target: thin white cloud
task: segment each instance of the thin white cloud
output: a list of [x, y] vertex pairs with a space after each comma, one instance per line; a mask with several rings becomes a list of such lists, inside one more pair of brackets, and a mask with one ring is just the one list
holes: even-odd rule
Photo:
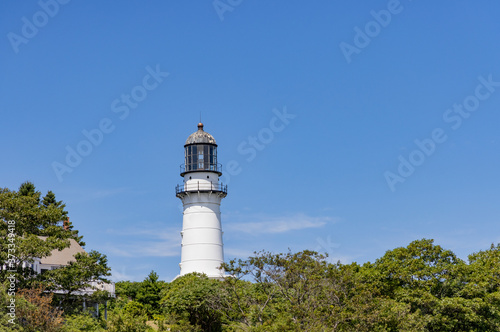
[[[242, 232], [256, 235], [263, 234], [283, 233], [296, 230], [300, 230], [310, 228], [319, 228], [324, 226], [328, 223], [336, 221], [330, 217], [316, 217], [308, 216], [302, 213], [297, 213], [297, 214], [286, 216], [271, 216], [259, 214], [257, 215], [248, 215], [242, 218], [239, 214], [227, 216], [230, 221], [225, 226], [226, 230], [236, 232]], [[238, 221], [238, 219], [251, 219], [254, 221]]]
[[125, 193], [135, 193], [128, 187], [118, 187], [116, 188], [79, 188], [78, 190], [72, 189], [68, 189], [64, 192], [67, 194], [77, 195], [82, 200], [90, 200], [97, 199], [119, 195]]
[[[107, 233], [114, 238], [113, 245], [110, 244], [105, 246], [105, 251], [121, 257], [174, 257], [180, 255], [181, 239], [178, 228], [165, 228], [164, 223], [156, 223], [140, 222], [141, 227], [130, 227], [123, 229], [108, 229]], [[277, 234], [312, 228], [320, 228], [329, 223], [335, 222], [335, 219], [330, 217], [312, 217], [301, 213], [285, 216], [272, 216], [261, 214], [241, 214], [237, 213], [223, 216], [227, 222], [224, 223], [223, 228], [227, 233], [232, 232], [237, 232], [255, 235], [266, 234]], [[226, 248], [225, 249], [226, 256], [231, 257], [245, 258], [254, 255], [252, 251], [239, 248]]]
[[112, 253], [117, 256], [126, 257], [169, 257], [178, 256], [180, 252], [180, 248], [181, 238], [178, 229], [165, 229], [164, 224], [156, 224], [140, 223], [143, 225], [141, 228], [135, 227], [117, 230], [110, 229], [106, 232], [115, 238], [114, 244], [105, 246], [107, 251]]
[[110, 234], [126, 237], [129, 236], [137, 238], [140, 237], [144, 237], [150, 239], [171, 240], [175, 239], [180, 238], [180, 228], [165, 228], [165, 224], [158, 224], [156, 225], [152, 224], [140, 223], [144, 226], [138, 227], [131, 227], [124, 229], [114, 230], [116, 229], [108, 229], [106, 232]]
[[100, 190], [90, 193], [89, 196], [90, 199], [99, 199], [113, 196], [128, 192], [130, 190], [129, 189], [125, 187], [120, 187], [122, 188], [117, 188]]
[[339, 260], [341, 264], [349, 264], [353, 262], [356, 257], [355, 256], [347, 255], [330, 255], [327, 257], [327, 261], [333, 264], [337, 263]]
[[107, 252], [111, 253], [117, 256], [126, 257], [133, 257], [133, 256], [130, 252], [130, 250], [126, 250], [120, 249], [115, 246], [112, 246], [109, 245], [105, 246]]
[[181, 243], [180, 239], [177, 241], [136, 241], [135, 243], [114, 245], [112, 246], [107, 246], [107, 251], [112, 253], [117, 256], [126, 257], [172, 257], [180, 255], [180, 243]]
[[122, 272], [116, 271], [117, 270], [112, 270], [112, 275], [108, 278], [112, 281], [115, 282], [127, 280], [134, 280], [135, 278], [135, 277], [126, 273], [124, 268], [122, 268]]
[[225, 245], [224, 250], [224, 256], [229, 259], [238, 258], [246, 259], [247, 258], [251, 256], [254, 256], [254, 252], [250, 250], [226, 247]]
[[109, 278], [110, 280], [115, 282], [128, 280], [131, 281], [141, 281], [145, 279], [147, 275], [144, 271], [151, 271], [151, 267], [148, 265], [138, 265], [140, 266], [134, 265], [132, 266], [124, 264], [117, 266], [113, 267], [111, 273], [113, 274]]

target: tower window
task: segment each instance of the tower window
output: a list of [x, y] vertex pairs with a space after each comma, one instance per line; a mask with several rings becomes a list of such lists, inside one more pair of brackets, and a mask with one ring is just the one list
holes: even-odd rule
[[190, 145], [185, 147], [185, 171], [208, 170], [217, 170], [217, 152], [216, 147], [208, 144], [197, 144], [195, 145]]

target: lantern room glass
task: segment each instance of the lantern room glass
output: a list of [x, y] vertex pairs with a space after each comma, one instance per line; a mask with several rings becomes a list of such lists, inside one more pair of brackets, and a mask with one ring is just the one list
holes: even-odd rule
[[217, 147], [213, 145], [209, 144], [193, 144], [185, 147], [185, 172], [194, 171], [201, 171], [205, 170], [212, 171], [217, 171]]

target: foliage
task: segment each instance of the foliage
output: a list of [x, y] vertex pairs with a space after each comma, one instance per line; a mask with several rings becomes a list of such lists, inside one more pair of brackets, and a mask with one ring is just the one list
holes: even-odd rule
[[[61, 201], [57, 201], [55, 195], [52, 191], [49, 190], [46, 195], [47, 196], [44, 196], [42, 201], [41, 204], [47, 208], [50, 206], [53, 206], [60, 209], [64, 209], [66, 205]], [[85, 246], [85, 244], [82, 240], [83, 236], [79, 236], [77, 230], [73, 230], [73, 227], [74, 228], [72, 224], [69, 220], [69, 218], [65, 218], [67, 219], [63, 221], [63, 226], [67, 229], [65, 230], [70, 232], [72, 238], [76, 240], [81, 246]], [[34, 189], [34, 184], [30, 184], [33, 185], [33, 191]], [[67, 212], [66, 215], [67, 217]]]
[[139, 302], [135, 301], [130, 301], [123, 307], [123, 311], [133, 317], [137, 317], [145, 315], [146, 311], [143, 304]]
[[153, 315], [157, 315], [161, 313], [161, 309], [160, 304], [161, 296], [160, 294], [164, 286], [164, 281], [158, 281], [159, 277], [157, 273], [152, 271], [145, 280], [141, 282], [136, 294], [136, 298], [138, 302], [143, 304], [145, 308], [147, 314], [150, 319]]
[[[226, 295], [225, 311], [229, 320], [238, 323], [232, 325], [260, 331], [305, 330], [320, 330], [326, 328], [333, 330], [340, 328], [344, 330], [369, 331], [373, 330], [376, 303], [371, 288], [366, 283], [357, 265], [328, 264], [325, 256], [308, 250], [299, 253], [273, 254], [264, 251], [244, 261], [231, 261], [223, 267], [233, 276], [225, 279], [223, 284]], [[251, 276], [253, 283], [241, 280]]]
[[[326, 263], [326, 257], [310, 251], [283, 254], [259, 253], [247, 260], [231, 261], [223, 266], [232, 277], [224, 279], [217, 304], [224, 316], [225, 326], [235, 330], [276, 331], [325, 330], [338, 331], [489, 331], [500, 330], [500, 246], [492, 246], [489, 250], [470, 255], [468, 265], [453, 253], [434, 244], [432, 240], [423, 239], [410, 243], [407, 247], [390, 250], [373, 264], [369, 263], [360, 266], [355, 263], [348, 265]], [[254, 282], [243, 281], [250, 277]]]
[[92, 288], [91, 282], [109, 282], [105, 277], [111, 275], [110, 269], [107, 265], [107, 260], [106, 256], [96, 251], [91, 251], [88, 253], [76, 253], [75, 260], [66, 265], [54, 270], [47, 271], [43, 274], [39, 276], [40, 280], [47, 284], [49, 290], [63, 291], [63, 304], [68, 305], [73, 301], [75, 293], [83, 290]]
[[107, 330], [111, 332], [145, 332], [152, 331], [152, 328], [147, 325], [147, 315], [143, 314], [139, 314], [136, 312], [130, 312], [130, 310], [122, 310], [119, 308], [115, 308], [114, 310], [110, 311], [107, 326]]
[[16, 310], [17, 322], [23, 329], [23, 331], [31, 331], [35, 332], [42, 331], [50, 332], [62, 330], [64, 321], [62, 315], [63, 311], [51, 305], [53, 295], [49, 293], [44, 293], [45, 288], [40, 285], [35, 288], [19, 290], [16, 296]]
[[397, 248], [388, 252], [381, 258], [377, 260], [373, 266], [380, 278], [384, 295], [400, 303], [409, 305], [413, 320], [418, 321], [423, 325], [426, 331], [489, 331], [498, 330], [500, 321], [498, 295], [499, 276], [500, 272], [499, 251], [498, 247], [492, 246], [490, 250], [474, 254], [469, 256], [469, 265], [459, 259], [451, 252], [433, 244], [433, 240], [425, 239], [411, 242], [406, 248]]
[[205, 331], [198, 325], [192, 325], [187, 314], [182, 315], [172, 314], [168, 314], [164, 321], [160, 322], [159, 326], [159, 330], [177, 332], [200, 332]]
[[[16, 274], [19, 288], [28, 288], [34, 274], [31, 265], [35, 259], [49, 256], [52, 250], [57, 249], [61, 250], [69, 246], [69, 237], [81, 241], [77, 231], [64, 230], [62, 226], [63, 221], [67, 219], [67, 213], [64, 209], [65, 205], [55, 199], [54, 193], [48, 193], [42, 200], [40, 193], [31, 182], [24, 182], [17, 191], [12, 191], [6, 188], [0, 188], [0, 265], [6, 265], [12, 270], [16, 270]], [[9, 273], [2, 269], [0, 273], [0, 282], [5, 281]]]
[[90, 315], [90, 313], [80, 313], [82, 314], [73, 315], [66, 317], [64, 328], [64, 332], [76, 332], [81, 331], [94, 332], [98, 332], [105, 331], [104, 324], [100, 321]]
[[126, 298], [129, 300], [135, 300], [140, 287], [141, 287], [141, 283], [137, 282], [125, 281], [120, 281], [116, 283], [115, 284], [115, 293], [117, 297]]
[[117, 297], [123, 301], [125, 299], [129, 301], [133, 301], [141, 304], [149, 319], [153, 319], [156, 316], [161, 315], [162, 311], [160, 304], [162, 290], [166, 287], [167, 283], [160, 281], [157, 272], [151, 271], [149, 275], [141, 282], [122, 281], [115, 283], [115, 293]]
[[[97, 320], [84, 313], [67, 317], [64, 331], [102, 331], [239, 331], [485, 331], [500, 331], [500, 245], [470, 255], [467, 263], [457, 258], [455, 254], [436, 245], [432, 240], [422, 239], [411, 243], [407, 246], [391, 250], [373, 263], [359, 264], [330, 264], [325, 256], [311, 251], [280, 254], [261, 252], [245, 260], [231, 261], [223, 266], [230, 275], [222, 280], [215, 280], [199, 274], [185, 275], [168, 284], [160, 281], [154, 270], [142, 283], [118, 282], [118, 298], [112, 302], [107, 321]], [[27, 302], [19, 304], [24, 309], [35, 313], [35, 307]], [[34, 322], [29, 314], [23, 314], [24, 322]], [[4, 287], [2, 304], [8, 299]], [[151, 308], [160, 308], [152, 315]], [[55, 316], [49, 313], [44, 318]]]
[[[319, 325], [325, 316], [317, 317], [319, 301], [323, 300], [321, 295], [323, 283], [313, 282], [326, 276], [326, 264], [325, 257], [314, 252], [305, 251], [300, 253], [274, 254], [266, 252], [261, 252], [245, 261], [232, 261], [224, 267], [227, 272], [233, 275], [233, 278], [227, 278], [224, 283], [228, 296], [231, 300], [226, 304], [236, 303], [236, 307], [228, 307], [229, 311], [237, 314], [241, 323], [247, 326], [257, 325], [273, 330], [288, 327], [305, 329], [313, 322]], [[241, 278], [251, 276], [256, 284], [252, 285], [241, 281]], [[279, 320], [271, 319], [280, 316]]]
[[[17, 324], [17, 320], [15, 316], [15, 312], [11, 312], [15, 310], [16, 301], [15, 294], [12, 290], [9, 290], [10, 286], [10, 282], [5, 282], [0, 284], [0, 332], [7, 331], [20, 331], [24, 330]], [[14, 304], [11, 302], [14, 301]]]
[[[62, 304], [66, 310], [69, 302], [81, 302], [81, 298], [75, 297], [75, 293], [89, 287], [92, 281], [108, 281], [103, 277], [110, 276], [106, 256], [95, 251], [75, 255], [75, 261], [67, 265], [55, 270], [48, 271], [42, 275], [36, 275], [31, 265], [37, 260], [50, 256], [53, 250], [62, 250], [70, 246], [69, 239], [73, 239], [83, 246], [82, 238], [69, 221], [63, 202], [57, 200], [54, 193], [50, 190], [43, 198], [32, 182], [24, 182], [17, 191], [12, 191], [6, 188], [0, 189], [0, 265], [4, 265], [9, 268], [0, 270], [0, 282], [4, 282], [9, 279], [15, 280], [15, 289], [29, 288], [41, 282], [48, 291], [62, 291], [64, 295]], [[102, 295], [98, 292], [90, 296], [95, 300], [103, 300]]]
[[200, 327], [203, 331], [219, 331], [221, 327], [221, 315], [212, 304], [219, 294], [220, 282], [217, 280], [210, 279], [204, 275], [193, 273], [178, 278], [171, 283], [164, 293], [161, 303], [167, 314], [179, 317], [184, 320], [188, 320], [191, 325]]

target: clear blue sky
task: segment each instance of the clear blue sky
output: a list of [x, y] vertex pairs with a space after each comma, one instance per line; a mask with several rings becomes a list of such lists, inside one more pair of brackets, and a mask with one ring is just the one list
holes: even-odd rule
[[[373, 261], [387, 250], [426, 237], [464, 257], [500, 241], [500, 148], [500, 43], [500, 4], [490, 1], [317, 1], [218, 1], [216, 9], [211, 1], [69, 1], [55, 8], [53, 0], [0, 2], [0, 108], [2, 116], [0, 186], [15, 189], [25, 180], [33, 181], [44, 194], [50, 189], [66, 204], [73, 225], [83, 234], [87, 250], [95, 249], [107, 255], [115, 280], [143, 280], [152, 269], [168, 282], [179, 273], [182, 208], [173, 188], [182, 181], [179, 172], [186, 137], [195, 131], [201, 111], [205, 129], [217, 139], [220, 163], [232, 165], [232, 177], [224, 167], [230, 193], [221, 204], [226, 259], [247, 257], [254, 251], [319, 250], [344, 263]], [[86, 156], [66, 160], [69, 150], [79, 150]], [[272, 120], [286, 111], [290, 118]], [[92, 144], [82, 132], [94, 133]]]

